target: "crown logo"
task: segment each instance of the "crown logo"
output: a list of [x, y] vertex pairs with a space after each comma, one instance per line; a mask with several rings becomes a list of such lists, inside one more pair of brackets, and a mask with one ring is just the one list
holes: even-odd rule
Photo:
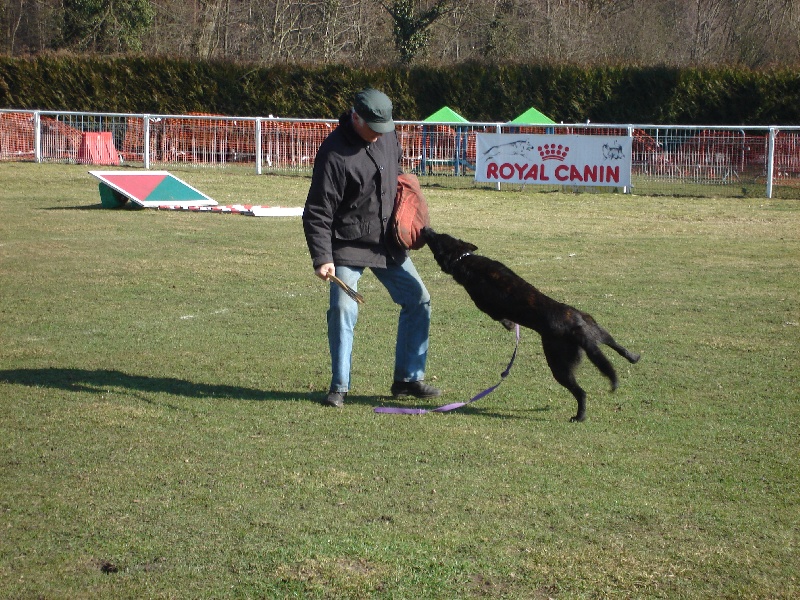
[[542, 160], [554, 160], [563, 161], [566, 157], [570, 149], [571, 148], [558, 144], [546, 144], [537, 148]]

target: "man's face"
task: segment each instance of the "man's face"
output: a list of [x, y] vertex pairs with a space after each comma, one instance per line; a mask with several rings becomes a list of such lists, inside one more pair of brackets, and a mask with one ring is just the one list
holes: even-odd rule
[[353, 111], [352, 116], [353, 127], [360, 137], [369, 143], [374, 143], [380, 138], [382, 134], [372, 130], [363, 119], [359, 116], [357, 112]]

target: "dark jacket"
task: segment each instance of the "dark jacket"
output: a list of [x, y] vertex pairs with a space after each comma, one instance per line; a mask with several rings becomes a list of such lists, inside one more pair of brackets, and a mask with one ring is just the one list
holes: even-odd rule
[[406, 252], [390, 241], [387, 231], [393, 209], [402, 152], [396, 133], [383, 134], [374, 144], [368, 144], [354, 131], [349, 112], [340, 117], [339, 125], [322, 143], [316, 155], [311, 183], [303, 215], [304, 232], [314, 267], [331, 262], [337, 265], [360, 267], [385, 267], [390, 260], [400, 264], [405, 258]]

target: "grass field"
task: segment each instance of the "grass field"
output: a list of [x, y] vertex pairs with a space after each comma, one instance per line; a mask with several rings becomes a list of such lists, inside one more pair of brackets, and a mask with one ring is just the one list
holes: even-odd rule
[[[396, 310], [375, 277], [366, 273], [359, 288], [366, 298], [357, 329], [352, 392], [343, 411], [319, 406], [330, 376], [325, 329], [326, 287], [312, 273], [299, 219], [100, 208], [96, 180], [81, 166], [0, 163], [0, 597], [29, 599], [148, 598], [795, 598], [800, 594], [798, 437], [800, 373], [800, 204], [794, 200], [682, 198], [426, 188], [434, 227], [473, 242], [547, 293], [593, 314], [623, 345], [643, 355], [637, 366], [609, 354], [620, 375], [620, 389], [611, 395], [604, 379], [587, 363], [578, 376], [589, 395], [587, 422], [571, 425], [575, 400], [549, 376], [536, 333], [523, 329], [518, 361], [498, 391], [458, 412], [415, 417], [374, 414], [372, 408], [389, 400]], [[497, 381], [513, 350], [513, 335], [483, 315], [423, 248], [412, 255], [434, 299], [428, 378], [446, 391], [443, 402], [463, 401]], [[302, 205], [308, 179], [188, 169], [174, 173], [223, 203]]]

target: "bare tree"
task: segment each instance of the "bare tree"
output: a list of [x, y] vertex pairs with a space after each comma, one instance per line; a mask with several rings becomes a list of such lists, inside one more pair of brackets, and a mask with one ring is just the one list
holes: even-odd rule
[[796, 2], [777, 2], [769, 0], [732, 0], [730, 9], [726, 17], [726, 44], [724, 56], [729, 61], [751, 67], [761, 67], [774, 61], [775, 57], [783, 54], [786, 58], [793, 57], [797, 59], [798, 32], [796, 27], [785, 26], [792, 21], [792, 12], [796, 12]]
[[195, 9], [195, 19], [191, 45], [193, 57], [204, 59], [212, 58], [211, 57], [218, 44], [218, 26], [225, 3], [225, 0], [196, 0], [194, 5]]
[[365, 52], [372, 42], [371, 32], [375, 32], [379, 27], [375, 23], [376, 12], [371, 5], [360, 0], [316, 0], [306, 3], [304, 20], [310, 24], [309, 37], [305, 49], [307, 60], [324, 63], [349, 62], [366, 59]]
[[266, 63], [317, 63], [368, 64], [398, 60], [404, 63], [427, 61], [446, 64], [469, 60], [590, 64], [742, 65], [755, 68], [778, 65], [795, 66], [800, 60], [800, 2], [794, 0], [520, 0], [215, 0], [0, 0], [0, 51], [11, 56], [64, 47], [90, 52], [123, 52], [140, 48], [144, 53], [192, 58], [228, 58]]
[[1, 0], [0, 5], [0, 52], [10, 55], [21, 55], [43, 51], [56, 46], [60, 33], [63, 10], [60, 0]]
[[0, 10], [0, 23], [2, 23], [5, 42], [4, 45], [12, 54], [16, 45], [19, 29], [26, 11], [26, 0], [18, 0], [12, 4], [11, 0], [4, 1]]

